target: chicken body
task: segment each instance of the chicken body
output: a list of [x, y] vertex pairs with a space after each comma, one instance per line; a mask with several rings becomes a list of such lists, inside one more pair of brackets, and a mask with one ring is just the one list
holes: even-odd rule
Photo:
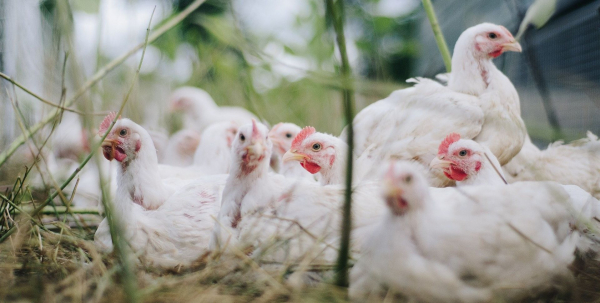
[[182, 129], [171, 136], [168, 140], [162, 152], [164, 154], [158, 163], [179, 167], [187, 167], [193, 164], [194, 155], [200, 143], [201, 136], [199, 132], [191, 129]]
[[[220, 207], [221, 195], [227, 175], [217, 175], [188, 182], [177, 181], [178, 187], [166, 185], [158, 174], [156, 154], [151, 138], [143, 128], [128, 119], [119, 119], [102, 145], [104, 156], [109, 160], [115, 159], [119, 162], [117, 179], [118, 185], [116, 196], [112, 204], [113, 215], [122, 228], [126, 240], [133, 249], [138, 254], [151, 265], [166, 268], [181, 265], [189, 265], [207, 250], [214, 221], [211, 216], [217, 215]], [[108, 222], [105, 218], [95, 233], [95, 243], [102, 251], [111, 251], [113, 247]], [[115, 116], [110, 114], [100, 126], [100, 133], [104, 133]]]
[[510, 162], [502, 167], [507, 177], [509, 182], [526, 181], [555, 181], [562, 184], [569, 185], [576, 185], [587, 191], [597, 198], [600, 198], [600, 143], [597, 136], [588, 131], [587, 138], [577, 140], [569, 144], [564, 144], [560, 142], [551, 143], [546, 150], [540, 151], [532, 142], [528, 136], [522, 150]]
[[[411, 80], [417, 84], [411, 88], [395, 91], [387, 98], [370, 105], [364, 109], [354, 118], [353, 125], [355, 132], [355, 152], [359, 158], [367, 150], [376, 158], [413, 160], [427, 166], [435, 156], [438, 144], [450, 132], [456, 132], [464, 138], [472, 139], [487, 146], [503, 165], [521, 150], [525, 136], [525, 127], [520, 115], [520, 104], [518, 95], [510, 80], [497, 69], [491, 60], [506, 51], [520, 51], [520, 47], [509, 32], [503, 27], [487, 23], [468, 28], [459, 38], [456, 44], [452, 61], [452, 69], [447, 87], [432, 80], [419, 78]], [[447, 178], [432, 171], [428, 177], [431, 185], [437, 187], [450, 185]], [[340, 138], [347, 138], [344, 131]]]
[[211, 125], [204, 130], [201, 135], [202, 139], [193, 156], [193, 164], [186, 167], [178, 167], [167, 165], [159, 165], [159, 173], [162, 178], [193, 179], [209, 175], [229, 173], [229, 168], [231, 160], [231, 143], [237, 131], [238, 125], [233, 122], [220, 122]]
[[[125, 239], [134, 251], [149, 265], [164, 268], [170, 268], [189, 265], [209, 250], [208, 246], [214, 222], [212, 218], [218, 214], [220, 206], [220, 199], [226, 175], [216, 178], [209, 178], [191, 183], [181, 188], [167, 199], [160, 207], [154, 210], [147, 210], [131, 199], [126, 188], [119, 186], [113, 206], [113, 214], [123, 228]], [[96, 232], [94, 240], [97, 247], [104, 252], [110, 252], [114, 248], [107, 219], [105, 217]]]

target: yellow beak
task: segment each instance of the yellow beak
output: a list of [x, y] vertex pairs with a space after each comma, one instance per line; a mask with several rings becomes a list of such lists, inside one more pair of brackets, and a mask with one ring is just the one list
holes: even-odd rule
[[385, 179], [384, 182], [384, 197], [398, 197], [402, 195], [403, 194], [403, 190], [394, 184], [392, 180]]
[[307, 156], [302, 154], [297, 153], [293, 152], [295, 151], [289, 150], [284, 155], [282, 159], [283, 162], [286, 162], [294, 160], [296, 161], [300, 161], [307, 158]]
[[507, 51], [522, 52], [522, 48], [520, 44], [518, 42], [514, 41], [502, 45], [504, 53], [505, 52]]
[[256, 155], [262, 155], [262, 154], [264, 150], [264, 146], [262, 142], [256, 142], [258, 143], [254, 143], [246, 147], [247, 150], [249, 154]]
[[[114, 158], [115, 151], [115, 147], [118, 143], [118, 141], [113, 139], [109, 139], [107, 138], [102, 142], [101, 146], [104, 151], [104, 154], [107, 160], [112, 161]], [[106, 149], [110, 148], [110, 150]]]
[[448, 168], [452, 163], [451, 161], [440, 159], [439, 157], [435, 157], [430, 163], [430, 167], [431, 169], [438, 168]]

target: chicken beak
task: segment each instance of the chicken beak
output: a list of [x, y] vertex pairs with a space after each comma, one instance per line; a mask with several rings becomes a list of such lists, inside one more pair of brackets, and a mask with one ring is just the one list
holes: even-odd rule
[[449, 168], [452, 163], [451, 161], [440, 159], [439, 157], [435, 157], [430, 163], [430, 165], [429, 165], [431, 169], [438, 168]]
[[504, 52], [509, 51], [518, 52], [522, 52], [522, 48], [520, 44], [517, 42], [513, 40], [512, 42], [506, 43], [502, 45], [502, 51]]
[[286, 152], [283, 157], [282, 160], [284, 163], [290, 161], [301, 161], [309, 157], [303, 154], [297, 153], [294, 151], [290, 150]]
[[104, 155], [107, 160], [112, 161], [114, 158], [115, 151], [115, 147], [118, 143], [118, 141], [113, 139], [110, 139], [106, 138], [102, 143], [101, 145], [103, 152]]
[[402, 189], [399, 187], [395, 185], [393, 181], [389, 179], [385, 179], [384, 184], [384, 196], [387, 197], [400, 197], [404, 193]]
[[252, 145], [247, 146], [246, 149], [249, 155], [253, 155], [258, 156], [263, 154], [265, 148], [263, 142], [259, 141], [259, 142], [252, 141], [251, 144]]

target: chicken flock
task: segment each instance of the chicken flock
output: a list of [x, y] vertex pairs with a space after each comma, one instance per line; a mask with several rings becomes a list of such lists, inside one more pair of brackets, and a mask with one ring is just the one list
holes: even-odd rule
[[[355, 262], [350, 274], [349, 296], [356, 301], [377, 298], [391, 289], [410, 299], [425, 302], [488, 302], [495, 299], [518, 300], [569, 286], [573, 281], [572, 263], [576, 259], [592, 260], [599, 250], [600, 199], [600, 144], [594, 133], [570, 144], [558, 142], [541, 151], [531, 143], [521, 116], [519, 96], [512, 83], [491, 61], [505, 52], [521, 52], [521, 47], [505, 27], [483, 22], [464, 31], [456, 43], [452, 60], [452, 72], [443, 77], [446, 81], [418, 78], [411, 79], [412, 87], [396, 91], [359, 112], [352, 123], [355, 136], [353, 181], [351, 251]], [[337, 259], [344, 199], [347, 155], [346, 128], [339, 137], [289, 123], [279, 123], [270, 128], [248, 111], [233, 107], [218, 107], [209, 94], [199, 88], [183, 87], [173, 92], [170, 102], [171, 110], [184, 112], [184, 129], [168, 138], [152, 133], [129, 119], [110, 114], [102, 121], [98, 134], [105, 137], [101, 150], [115, 176], [111, 202], [114, 217], [123, 229], [125, 239], [145, 264], [163, 269], [189, 265], [208, 252], [243, 253], [270, 264], [301, 262], [333, 263]], [[114, 249], [106, 217], [95, 232], [95, 244], [104, 252]], [[89, 150], [89, 145], [74, 141], [76, 148]], [[113, 120], [115, 126], [106, 134]]]

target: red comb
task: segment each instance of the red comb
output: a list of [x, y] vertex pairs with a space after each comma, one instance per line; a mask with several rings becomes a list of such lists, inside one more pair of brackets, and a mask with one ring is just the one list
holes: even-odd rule
[[292, 143], [292, 148], [298, 148], [303, 141], [309, 136], [315, 133], [316, 131], [314, 127], [308, 126], [307, 126], [300, 131], [294, 139]]
[[461, 139], [461, 138], [460, 134], [456, 133], [451, 133], [443, 140], [439, 146], [438, 153], [438, 155], [445, 154], [448, 152], [448, 149], [451, 144]]
[[117, 113], [115, 112], [110, 112], [103, 120], [99, 128], [99, 135], [104, 135], [104, 134], [108, 129], [110, 125], [115, 118]]

